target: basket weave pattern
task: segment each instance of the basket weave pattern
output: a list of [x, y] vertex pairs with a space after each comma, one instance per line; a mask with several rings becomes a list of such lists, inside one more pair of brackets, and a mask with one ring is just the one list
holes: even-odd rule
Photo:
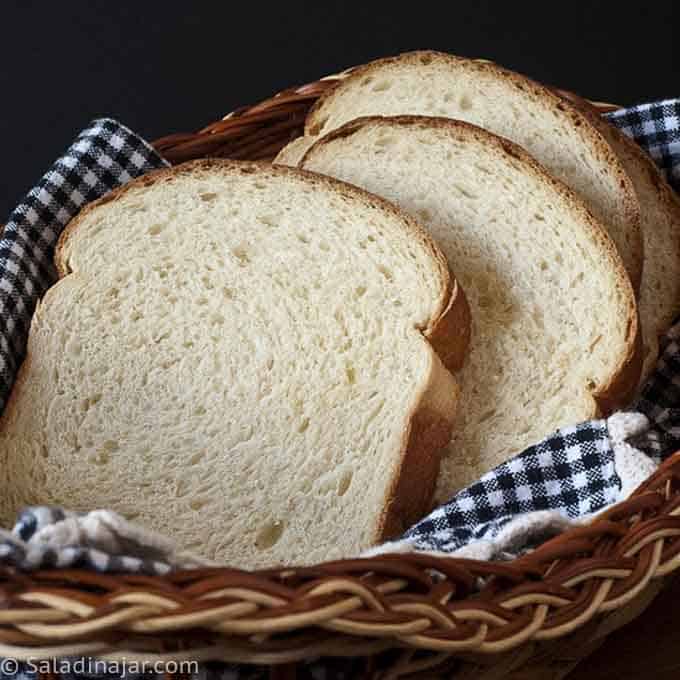
[[53, 570], [21, 575], [9, 569], [0, 573], [0, 654], [19, 659], [45, 655], [108, 654], [125, 651], [125, 657], [213, 659], [268, 664], [295, 662], [318, 655], [370, 655], [388, 648], [400, 647], [433, 651], [432, 662], [459, 653], [498, 654], [512, 650], [530, 640], [541, 641], [567, 636], [599, 615], [625, 606], [646, 588], [652, 579], [662, 578], [680, 567], [680, 454], [675, 455], [627, 501], [614, 507], [590, 525], [564, 533], [523, 558], [505, 564], [413, 554], [341, 561], [310, 567], [246, 572], [228, 568], [189, 570], [162, 577], [102, 575], [76, 570]]
[[[161, 577], [98, 574], [82, 570], [53, 570], [29, 573], [0, 569], [0, 655], [20, 659], [86, 655], [145, 660], [218, 660], [268, 665], [274, 668], [323, 655], [365, 657], [369, 668], [371, 657], [386, 650], [396, 650], [395, 662], [383, 678], [427, 676], [457, 659], [487, 664], [528, 647], [528, 643], [564, 640], [602, 615], [625, 607], [655, 581], [680, 568], [680, 452], [666, 462], [629, 500], [609, 510], [590, 525], [568, 531], [514, 562], [483, 562], [419, 554], [387, 555], [369, 559], [341, 561], [303, 568], [285, 568], [247, 572], [231, 568], [190, 570]], [[345, 74], [292, 89], [252, 107], [241, 109], [195, 133], [170, 135], [154, 142], [156, 149], [173, 164], [206, 156], [270, 161], [285, 144], [302, 133], [306, 113], [317, 98]], [[603, 111], [617, 108], [604, 104], [595, 105]]]

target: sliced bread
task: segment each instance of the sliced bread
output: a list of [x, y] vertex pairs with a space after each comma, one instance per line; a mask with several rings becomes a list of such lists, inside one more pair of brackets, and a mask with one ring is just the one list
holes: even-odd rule
[[[306, 136], [318, 137], [357, 117], [381, 115], [421, 115], [447, 117], [467, 121], [513, 141], [525, 149], [552, 173], [577, 193], [608, 231], [619, 251], [636, 291], [641, 279], [643, 252], [639, 208], [633, 186], [621, 163], [604, 138], [584, 115], [550, 90], [523, 76], [490, 63], [424, 50], [376, 61], [357, 69], [322, 96], [309, 113], [305, 127]], [[282, 152], [277, 162], [296, 157], [306, 142], [296, 142], [293, 148]]]
[[621, 161], [633, 183], [641, 208], [641, 223], [644, 246], [644, 263], [638, 303], [643, 343], [643, 362], [642, 381], [646, 379], [654, 369], [659, 355], [659, 337], [667, 332], [673, 321], [680, 313], [680, 201], [652, 159], [632, 140], [600, 116], [589, 103], [572, 95], [570, 99], [606, 139]]
[[452, 119], [407, 116], [357, 119], [324, 136], [311, 147], [301, 161], [301, 167], [348, 181], [386, 198], [422, 221], [442, 248], [468, 295], [473, 326], [470, 357], [458, 377], [461, 385], [460, 417], [440, 475], [436, 499], [440, 501], [556, 428], [596, 416], [627, 399], [637, 383], [640, 368], [635, 295], [619, 255], [608, 234], [570, 190], [551, 176], [521, 148], [480, 128]]
[[318, 137], [303, 135], [288, 143], [278, 154], [273, 163], [293, 167], [297, 166], [308, 149], [317, 141]]
[[54, 504], [80, 510], [108, 507], [172, 537], [184, 548], [244, 568], [351, 556], [418, 519], [429, 507], [439, 464], [438, 450], [449, 441], [458, 390], [455, 381], [432, 348], [437, 345], [451, 367], [461, 363], [469, 335], [468, 307], [439, 250], [416, 222], [379, 198], [329, 178], [263, 164], [203, 160], [146, 176], [88, 207], [70, 224], [57, 247], [56, 262], [61, 278], [40, 303], [31, 326], [28, 354], [0, 425], [0, 516], [5, 526], [21, 505]]

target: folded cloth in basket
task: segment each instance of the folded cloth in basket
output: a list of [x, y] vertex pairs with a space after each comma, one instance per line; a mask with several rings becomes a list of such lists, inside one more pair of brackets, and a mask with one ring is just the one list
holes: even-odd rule
[[[593, 420], [560, 430], [490, 472], [406, 532], [403, 538], [370, 552], [424, 550], [498, 560], [531, 547], [535, 543], [624, 499], [668, 455], [680, 447], [680, 383], [680, 322], [669, 331], [657, 368], [629, 413], [618, 413], [606, 420]], [[0, 243], [0, 408], [4, 407], [24, 353], [30, 320], [37, 301], [54, 281], [52, 255], [60, 231], [82, 206], [141, 174], [168, 165], [147, 142], [116, 121], [104, 118], [90, 125], [13, 212]], [[60, 508], [27, 508], [22, 512], [13, 530], [0, 532], [0, 563], [28, 569], [56, 566], [160, 574], [173, 568], [204, 564], [203, 560], [180, 552], [169, 539], [155, 535], [106, 510], [77, 514]], [[608, 114], [611, 121], [636, 139], [657, 161], [677, 190], [680, 186], [680, 100], [651, 103]]]

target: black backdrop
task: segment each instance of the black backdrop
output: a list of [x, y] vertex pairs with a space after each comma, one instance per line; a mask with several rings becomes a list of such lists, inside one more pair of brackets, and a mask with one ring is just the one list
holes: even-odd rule
[[467, 0], [391, 2], [273, 2], [269, 0], [241, 0], [206, 2], [62, 0], [1, 0], [0, 5], [0, 47], [2, 51], [0, 136], [4, 160], [0, 186], [0, 223], [17, 200], [68, 143], [74, 134], [94, 116], [114, 116], [151, 139], [172, 132], [195, 129], [237, 106], [255, 102], [287, 86], [302, 83], [376, 57], [411, 49], [427, 47], [496, 60], [551, 84], [567, 87], [584, 95], [622, 103], [680, 95], [678, 47], [674, 39], [680, 14], [678, 1], [644, 3], [546, 0], [542, 2]]

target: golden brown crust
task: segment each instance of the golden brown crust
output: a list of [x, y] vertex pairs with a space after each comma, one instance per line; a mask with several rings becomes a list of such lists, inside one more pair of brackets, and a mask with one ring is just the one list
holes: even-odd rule
[[449, 374], [435, 356], [429, 380], [418, 400], [419, 406], [411, 418], [403, 443], [403, 452], [400, 469], [400, 475], [392, 480], [383, 512], [379, 520], [374, 538], [375, 543], [396, 538], [430, 511], [440, 467], [441, 451], [450, 441], [453, 428], [452, 418], [453, 406], [459, 399], [458, 391]]
[[454, 373], [461, 369], [467, 355], [471, 336], [471, 314], [466, 295], [456, 279], [451, 294], [449, 307], [429, 333], [425, 334], [436, 353], [446, 368]]
[[415, 401], [415, 410], [409, 417], [403, 440], [399, 473], [390, 483], [382, 515], [376, 519], [374, 540], [382, 540], [419, 519], [429, 510], [439, 469], [440, 451], [450, 440], [458, 394], [455, 381], [447, 369], [455, 370], [460, 367], [467, 352], [470, 336], [470, 320], [468, 304], [462, 289], [451, 275], [444, 256], [427, 232], [411, 217], [386, 200], [352, 185], [316, 173], [258, 162], [215, 160], [199, 160], [150, 173], [110, 193], [85, 208], [63, 231], [55, 251], [55, 261], [60, 278], [70, 274], [65, 248], [84, 216], [101, 205], [117, 199], [131, 191], [173, 178], [176, 174], [193, 173], [203, 170], [234, 169], [249, 173], [262, 171], [273, 174], [302, 176], [309, 182], [351, 195], [373, 207], [378, 207], [398, 217], [411, 237], [415, 237], [431, 254], [442, 281], [442, 295], [436, 312], [421, 331], [434, 351], [429, 381]]
[[[618, 144], [621, 150], [637, 167], [639, 175], [648, 186], [647, 190], [654, 195], [652, 200], [657, 201], [663, 208], [676, 228], [675, 235], [675, 251], [672, 255], [680, 264], [680, 200], [650, 156], [635, 142], [600, 115], [594, 107], [587, 101], [569, 92], [568, 99], [609, 141], [616, 152]], [[675, 298], [672, 302], [673, 309], [666, 328], [658, 329], [660, 335], [666, 332], [674, 320], [680, 313], [680, 287], [677, 287]], [[648, 260], [644, 259], [644, 266], [648, 266]], [[653, 235], [653, 227], [648, 229]], [[646, 238], [651, 238], [649, 233]], [[563, 96], [568, 97], [565, 92]]]
[[[593, 415], [608, 416], [619, 408], [628, 407], [638, 388], [643, 362], [643, 348], [642, 335], [639, 331], [634, 336], [633, 345], [628, 347], [627, 354], [628, 360], [624, 362], [619, 372], [607, 385], [601, 386], [597, 392], [593, 393], [593, 397], [597, 406], [597, 412]], [[636, 313], [635, 319], [639, 329], [639, 321]]]
[[606, 413], [626, 404], [637, 384], [642, 366], [641, 343], [637, 310], [633, 288], [617, 249], [603, 226], [597, 221], [571, 189], [548, 173], [537, 161], [518, 145], [471, 124], [447, 118], [438, 118], [419, 116], [404, 116], [384, 117], [376, 116], [356, 119], [321, 137], [306, 153], [301, 162], [302, 167], [320, 149], [336, 140], [348, 137], [360, 130], [370, 126], [412, 126], [428, 129], [437, 128], [462, 141], [474, 140], [486, 145], [495, 147], [497, 152], [513, 158], [515, 162], [521, 164], [523, 172], [532, 174], [540, 181], [551, 185], [563, 199], [577, 219], [587, 224], [594, 239], [601, 247], [616, 275], [617, 283], [627, 304], [627, 315], [625, 321], [627, 329], [626, 345], [617, 365], [609, 380], [599, 386], [592, 396], [600, 411]]
[[335, 95], [352, 86], [358, 80], [374, 73], [385, 67], [417, 63], [425, 66], [435, 63], [464, 68], [468, 71], [508, 81], [534, 101], [560, 114], [576, 129], [584, 144], [593, 150], [614, 175], [621, 189], [621, 200], [626, 221], [630, 227], [633, 242], [631, 250], [631, 270], [627, 272], [637, 295], [641, 281], [643, 262], [643, 245], [640, 224], [640, 208], [634, 188], [621, 162], [607, 141], [583, 113], [546, 87], [521, 74], [506, 69], [490, 61], [470, 59], [434, 51], [415, 51], [377, 60], [354, 69], [349, 75], [324, 93], [309, 111], [305, 124], [305, 134], [312, 136], [323, 134], [323, 109]]

